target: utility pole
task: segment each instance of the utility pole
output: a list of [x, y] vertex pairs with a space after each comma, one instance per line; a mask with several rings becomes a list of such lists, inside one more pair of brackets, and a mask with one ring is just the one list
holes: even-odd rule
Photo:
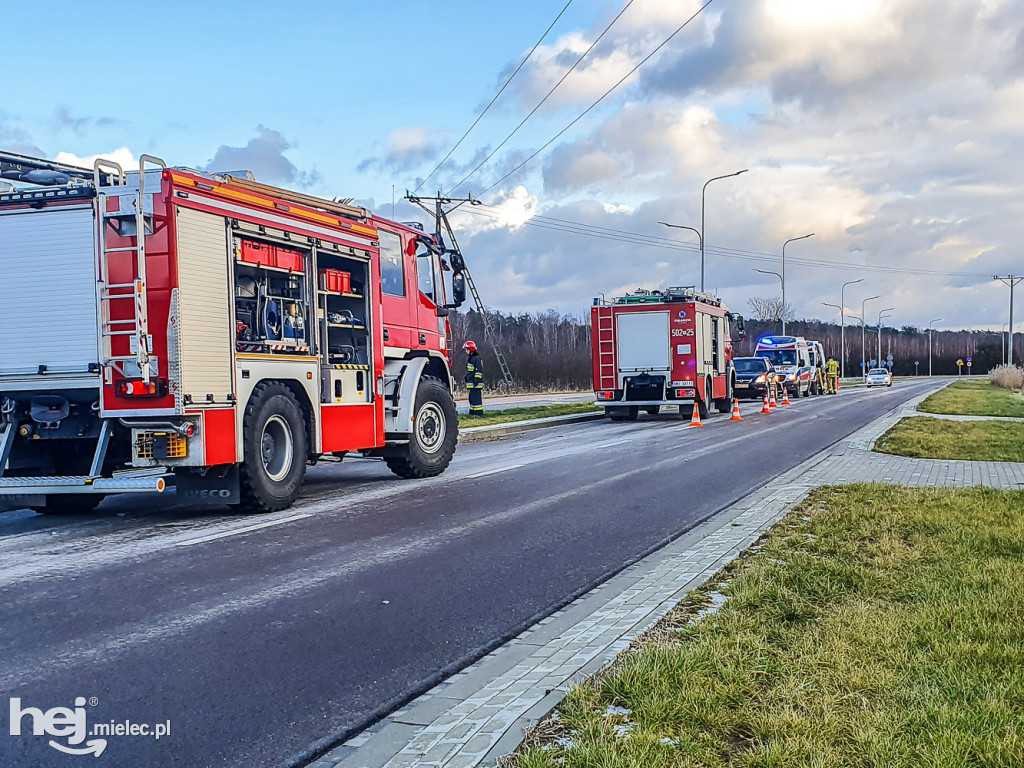
[[929, 335], [928, 351], [929, 359], [929, 377], [932, 377], [932, 344], [933, 324], [944, 319], [941, 317], [930, 320], [928, 331]]
[[[480, 314], [483, 322], [485, 340], [490, 343], [507, 389], [511, 393], [516, 392], [516, 386], [504, 354], [499, 343], [499, 337], [494, 327], [494, 319], [484, 305], [469, 269], [463, 258], [448, 216], [464, 204], [479, 205], [480, 201], [470, 196], [463, 198], [451, 198], [443, 196], [440, 191], [436, 197], [431, 198], [414, 196], [407, 191], [405, 199], [417, 205], [435, 219], [435, 230], [439, 245], [445, 254], [451, 254], [453, 262], [457, 260], [463, 264], [461, 272], [471, 293], [477, 310]], [[451, 248], [445, 247], [444, 240], [446, 232], [451, 244]], [[427, 205], [433, 203], [433, 210]]]
[[1013, 293], [1015, 285], [1023, 280], [1024, 277], [1011, 275], [1002, 276], [993, 275], [993, 280], [998, 280], [1009, 286], [1009, 307], [1008, 330], [1008, 337], [1007, 353], [1005, 361], [1008, 365], [1013, 365]]

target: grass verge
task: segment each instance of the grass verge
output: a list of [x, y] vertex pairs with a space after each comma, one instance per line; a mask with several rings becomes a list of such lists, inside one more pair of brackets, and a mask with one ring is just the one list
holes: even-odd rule
[[522, 768], [633, 767], [690, 766], [766, 768], [863, 766], [1006, 767], [1024, 765], [1024, 572], [1024, 494], [988, 489], [910, 489], [897, 486], [858, 485], [819, 489], [725, 572], [715, 589], [728, 598], [718, 611], [694, 618], [707, 596], [698, 595], [678, 606], [603, 673], [572, 689], [554, 715], [540, 725], [508, 764]]
[[482, 417], [470, 417], [464, 414], [459, 414], [459, 427], [485, 426], [548, 417], [596, 412], [600, 410], [589, 403], [568, 403], [550, 405], [525, 407], [491, 411], [486, 411]]
[[923, 417], [911, 417], [902, 419], [876, 441], [875, 450], [880, 452], [916, 458], [1020, 462], [1024, 461], [1024, 423], [1016, 422], [978, 421], [963, 422]]
[[1024, 397], [1019, 393], [995, 387], [986, 381], [963, 381], [953, 383], [925, 399], [918, 407], [918, 411], [943, 414], [1014, 417], [1024, 417]]

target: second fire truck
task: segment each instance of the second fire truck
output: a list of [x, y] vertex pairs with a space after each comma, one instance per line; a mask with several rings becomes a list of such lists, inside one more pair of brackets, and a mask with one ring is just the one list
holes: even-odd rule
[[244, 173], [220, 175], [167, 167], [160, 160], [143, 155], [137, 173], [100, 159], [91, 171], [3, 153], [0, 167], [0, 200], [0, 506], [30, 506], [47, 513], [92, 509], [106, 494], [158, 493], [175, 486], [179, 502], [229, 504], [254, 513], [285, 508], [296, 499], [308, 464], [353, 452], [382, 458], [402, 477], [428, 477], [445, 471], [457, 445], [457, 416], [452, 394], [448, 311], [465, 300], [460, 263], [418, 228], [380, 219], [361, 208], [260, 184]]
[[733, 353], [731, 331], [734, 324], [742, 338], [743, 318], [731, 313], [717, 297], [685, 286], [662, 291], [641, 289], [609, 301], [595, 299], [591, 312], [593, 379], [597, 403], [613, 421], [636, 420], [640, 411], [655, 415], [664, 407], [678, 408], [680, 415], [689, 419], [695, 403], [702, 418], [707, 417], [713, 406], [723, 413], [730, 411], [735, 385], [735, 373], [731, 364]]

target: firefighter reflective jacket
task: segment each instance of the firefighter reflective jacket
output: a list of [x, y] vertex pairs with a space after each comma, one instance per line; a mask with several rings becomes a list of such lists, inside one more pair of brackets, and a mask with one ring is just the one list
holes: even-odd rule
[[840, 364], [833, 359], [828, 361], [825, 366], [827, 375], [832, 376], [836, 376], [839, 374]]
[[469, 354], [467, 365], [467, 372], [465, 378], [465, 383], [468, 389], [477, 388], [483, 389], [483, 370], [481, 358], [478, 353], [474, 352]]

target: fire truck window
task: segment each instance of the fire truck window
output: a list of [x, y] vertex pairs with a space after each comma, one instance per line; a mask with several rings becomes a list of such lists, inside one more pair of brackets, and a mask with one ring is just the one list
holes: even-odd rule
[[433, 260], [429, 255], [417, 257], [418, 286], [420, 293], [427, 297], [432, 301], [435, 301], [434, 292]]
[[382, 283], [383, 292], [390, 295], [399, 296], [405, 296], [404, 258], [400, 236], [391, 232], [379, 231], [381, 261]]

